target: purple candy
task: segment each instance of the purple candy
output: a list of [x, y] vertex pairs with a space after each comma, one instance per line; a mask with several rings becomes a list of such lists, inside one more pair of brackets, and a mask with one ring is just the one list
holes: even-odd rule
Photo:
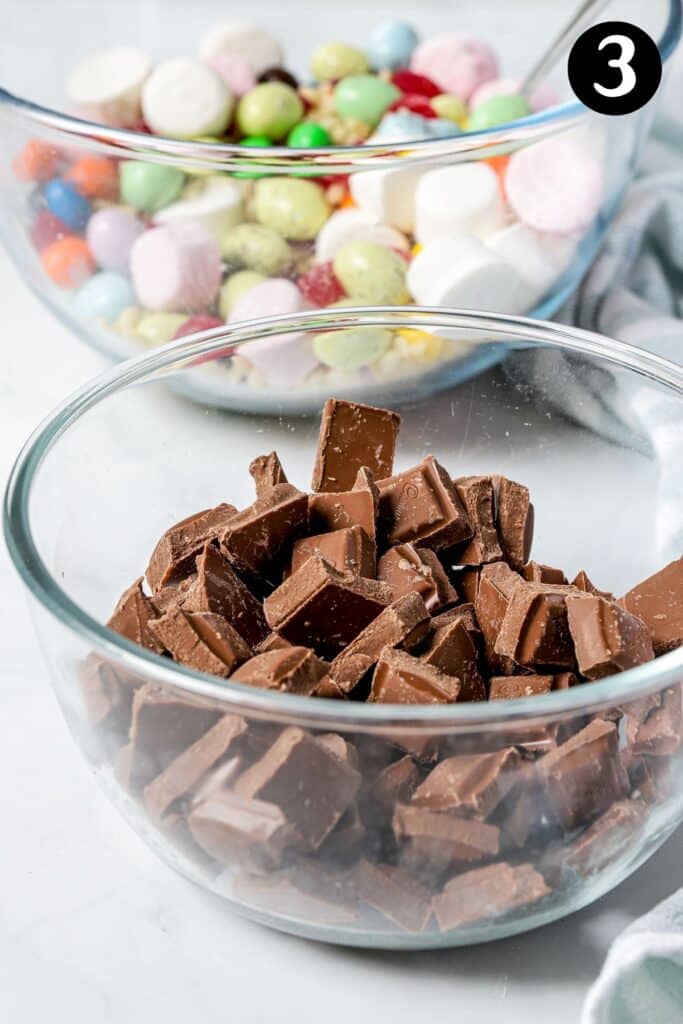
[[146, 230], [144, 223], [129, 210], [123, 207], [108, 207], [95, 212], [89, 220], [86, 232], [86, 238], [96, 263], [102, 268], [127, 274], [131, 248], [136, 239]]

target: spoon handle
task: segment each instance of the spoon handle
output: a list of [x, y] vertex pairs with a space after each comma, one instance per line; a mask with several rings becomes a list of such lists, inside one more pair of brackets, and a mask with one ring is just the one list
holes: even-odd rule
[[569, 21], [551, 43], [524, 78], [519, 91], [526, 99], [537, 83], [541, 80], [563, 52], [568, 48], [597, 15], [600, 11], [606, 7], [610, 0], [583, 0]]

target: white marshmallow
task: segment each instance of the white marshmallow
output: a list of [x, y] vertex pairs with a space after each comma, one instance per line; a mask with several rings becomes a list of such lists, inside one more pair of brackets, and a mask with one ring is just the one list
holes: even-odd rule
[[537, 232], [520, 222], [516, 222], [489, 236], [486, 240], [487, 247], [500, 257], [512, 265], [530, 286], [531, 301], [535, 305], [544, 295], [563, 270], [559, 259], [553, 257], [549, 244], [544, 244], [548, 236]]
[[350, 242], [359, 241], [370, 242], [390, 248], [407, 251], [409, 247], [405, 236], [389, 225], [379, 223], [374, 215], [365, 210], [354, 208], [335, 211], [321, 228], [316, 239], [316, 262], [332, 261], [342, 247]]
[[201, 60], [210, 63], [217, 57], [229, 54], [238, 53], [247, 59], [257, 77], [268, 68], [282, 66], [284, 55], [279, 42], [273, 35], [256, 26], [232, 18], [216, 25], [207, 31], [202, 37], [199, 48], [199, 56]]
[[378, 221], [391, 224], [401, 231], [408, 233], [413, 232], [415, 216], [415, 192], [419, 181], [427, 173], [426, 169], [416, 168], [412, 169], [390, 169], [355, 173], [350, 177], [349, 186], [352, 197], [360, 208], [373, 214]]
[[137, 49], [126, 47], [118, 47], [95, 53], [79, 64], [70, 74], [67, 81], [67, 93], [70, 99], [84, 115], [98, 122], [118, 127], [131, 127], [141, 118], [140, 98], [142, 86], [151, 69], [151, 61], [145, 53]]
[[417, 186], [415, 197], [415, 234], [418, 242], [424, 245], [438, 238], [465, 231], [483, 238], [502, 227], [505, 222], [505, 209], [497, 176], [490, 166], [482, 162], [470, 162], [431, 170], [422, 177]]
[[227, 177], [215, 175], [202, 180], [201, 190], [196, 194], [165, 207], [154, 216], [155, 224], [170, 224], [189, 219], [203, 223], [219, 240], [227, 230], [244, 221], [243, 214], [242, 189]]
[[157, 66], [146, 81], [142, 90], [142, 109], [145, 121], [155, 133], [179, 139], [188, 139], [204, 136], [219, 136], [224, 133], [230, 121], [234, 105], [234, 99], [223, 79], [213, 70], [198, 61], [181, 58], [166, 61]]
[[513, 266], [495, 254], [473, 235], [462, 232], [456, 235], [439, 238], [429, 243], [415, 256], [408, 269], [407, 280], [408, 289], [418, 304], [489, 310], [496, 312], [521, 313], [531, 306], [531, 289]]

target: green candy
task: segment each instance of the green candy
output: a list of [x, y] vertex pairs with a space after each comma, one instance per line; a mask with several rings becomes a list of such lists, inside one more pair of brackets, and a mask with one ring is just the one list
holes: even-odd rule
[[295, 126], [291, 131], [287, 139], [287, 144], [292, 147], [297, 148], [309, 148], [331, 146], [331, 137], [325, 128], [321, 125], [314, 122], [308, 122], [304, 121]]
[[318, 47], [311, 58], [311, 70], [315, 79], [320, 82], [340, 79], [350, 75], [364, 74], [369, 68], [369, 63], [364, 53], [355, 47], [339, 42], [329, 42]]
[[136, 334], [142, 339], [145, 344], [153, 347], [170, 342], [174, 337], [177, 331], [188, 319], [187, 314], [167, 312], [155, 312], [143, 315], [138, 322], [135, 329]]
[[390, 249], [374, 243], [358, 241], [348, 243], [339, 250], [333, 262], [334, 272], [348, 296], [364, 304], [380, 305], [384, 304], [395, 305], [403, 304], [411, 300], [406, 287], [406, 265], [402, 257]]
[[304, 109], [303, 104], [296, 90], [282, 82], [271, 81], [258, 84], [241, 98], [237, 108], [237, 123], [240, 130], [245, 136], [265, 136], [270, 140], [277, 141], [283, 139], [294, 126], [303, 117]]
[[467, 118], [467, 106], [459, 97], [453, 94], [444, 93], [436, 96], [430, 99], [430, 104], [437, 117], [452, 121], [458, 125]]
[[[265, 136], [261, 135], [255, 135], [253, 136], [247, 136], [240, 141], [240, 145], [247, 147], [260, 148], [268, 147], [272, 145], [271, 140]], [[244, 179], [249, 179], [262, 177], [267, 172], [245, 171], [234, 172], [234, 177]]]
[[385, 328], [369, 326], [344, 329], [335, 332], [329, 331], [315, 335], [313, 339], [313, 349], [319, 361], [330, 368], [338, 370], [358, 370], [375, 362], [390, 349], [393, 337], [393, 332]]
[[531, 111], [527, 102], [521, 95], [513, 94], [503, 94], [488, 98], [476, 107], [470, 116], [466, 128], [471, 132], [484, 130], [516, 121], [529, 115]]
[[223, 284], [220, 290], [218, 303], [220, 316], [227, 321], [232, 310], [239, 299], [249, 290], [266, 279], [264, 275], [252, 270], [243, 270], [230, 275]]
[[283, 237], [275, 231], [261, 224], [245, 223], [231, 228], [219, 240], [222, 255], [227, 262], [243, 268], [256, 271], [266, 276], [279, 276], [291, 267], [293, 260], [292, 250]]
[[174, 201], [180, 194], [185, 178], [184, 173], [177, 168], [165, 165], [139, 161], [125, 161], [120, 166], [120, 180], [121, 196], [123, 203], [143, 212], [153, 213]]
[[346, 118], [353, 118], [364, 122], [372, 127], [376, 127], [387, 109], [401, 94], [400, 90], [394, 85], [375, 75], [366, 74], [348, 76], [340, 81], [335, 90], [334, 97], [335, 108], [338, 114]]
[[288, 239], [296, 241], [306, 241], [314, 238], [330, 215], [330, 207], [321, 188], [315, 183], [298, 178], [282, 177], [273, 177], [260, 180], [255, 186], [253, 208], [256, 219], [263, 225]]

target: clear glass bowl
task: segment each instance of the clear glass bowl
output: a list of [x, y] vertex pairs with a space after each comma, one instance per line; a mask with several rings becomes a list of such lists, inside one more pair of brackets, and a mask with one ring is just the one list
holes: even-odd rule
[[[633, 447], [618, 447], [558, 415], [552, 403], [560, 376], [568, 388], [588, 375], [628, 396], [635, 384], [643, 407], [662, 397], [683, 406], [683, 368], [598, 336], [571, 328], [491, 315], [383, 309], [301, 315], [273, 325], [233, 328], [220, 339], [186, 339], [112, 369], [71, 397], [36, 431], [17, 460], [6, 495], [5, 528], [10, 554], [30, 594], [36, 627], [63, 713], [82, 753], [125, 818], [164, 860], [239, 911], [276, 928], [331, 942], [389, 948], [436, 947], [480, 942], [536, 927], [587, 905], [624, 879], [661, 844], [683, 817], [683, 762], [680, 748], [683, 649], [611, 678], [536, 697], [500, 702], [413, 707], [354, 703], [273, 693], [194, 672], [131, 644], [103, 626], [120, 594], [141, 571], [159, 534], [183, 516], [226, 500], [242, 507], [254, 500], [247, 466], [253, 457], [276, 448], [291, 482], [307, 488], [317, 439], [318, 421], [291, 414], [262, 418], [204, 408], [169, 391], [168, 381], [199, 376], [224, 348], [302, 332], [381, 327], [466, 336], [479, 345], [510, 344], [503, 365], [429, 399], [403, 404], [397, 468], [409, 467], [430, 451], [454, 474], [501, 473], [528, 484], [537, 511], [533, 558], [573, 574], [584, 567], [597, 585], [621, 593], [665, 563], [652, 529], [658, 510], [658, 472], [664, 490], [681, 465], [656, 466], [634, 434]], [[407, 841], [392, 829], [392, 806], [447, 757], [509, 751], [506, 784], [486, 812], [483, 851], [449, 840]], [[193, 815], [211, 791], [222, 793], [277, 740], [299, 750], [268, 804], [243, 800], [239, 812], [256, 830], [250, 843], [202, 829]], [[543, 767], [545, 755], [596, 719], [611, 737], [595, 758], [599, 778], [579, 773], [559, 783]], [[308, 824], [308, 845], [292, 842], [273, 815]], [[132, 698], [152, 712], [129, 746]], [[217, 744], [204, 767], [186, 749], [199, 740], [201, 749]], [[482, 829], [482, 822], [450, 810], [460, 829]], [[531, 374], [529, 351], [544, 350]], [[399, 405], [387, 389], [383, 404]]]
[[[87, 278], [84, 291], [64, 285], [63, 263], [47, 255], [40, 217], [46, 210], [42, 185], [15, 177], [16, 159], [30, 140], [39, 140], [59, 153], [58, 174], [65, 174], [83, 156], [106, 155], [117, 161], [119, 171], [130, 160], [169, 164], [183, 172], [185, 198], [194, 198], [228, 179], [244, 193], [241, 217], [250, 222], [256, 215], [252, 199], [260, 181], [243, 175], [290, 176], [323, 188], [331, 211], [352, 196], [363, 221], [378, 216], [410, 263], [415, 257], [414, 193], [418, 179], [436, 169], [463, 162], [490, 161], [502, 179], [499, 217], [481, 228], [482, 237], [440, 260], [456, 270], [453, 288], [425, 273], [407, 272], [408, 293], [415, 303], [551, 316], [575, 287], [593, 258], [634, 169], [654, 111], [654, 102], [629, 117], [602, 117], [588, 111], [571, 95], [562, 61], [550, 81], [561, 102], [509, 126], [442, 139], [320, 149], [250, 148], [221, 142], [185, 142], [92, 124], [61, 112], [65, 76], [80, 58], [121, 37], [121, 24], [126, 24], [128, 41], [147, 50], [154, 59], [192, 53], [202, 32], [217, 18], [208, 2], [172, 9], [158, 0], [86, 7], [78, 3], [47, 6], [41, 14], [40, 39], [18, 0], [9, 0], [17, 12], [7, 15], [0, 53], [7, 91], [0, 90], [2, 189], [0, 193], [0, 232], [15, 263], [38, 296], [88, 343], [118, 360], [171, 339], [191, 313], [226, 319], [228, 307], [216, 293], [191, 310], [173, 302], [162, 311], [143, 307], [124, 265], [116, 281]], [[428, 393], [466, 378], [481, 369], [480, 352], [451, 347], [426, 351], [393, 339], [365, 353], [315, 353], [294, 338], [276, 364], [269, 353], [254, 352], [252, 360], [221, 363], [199, 397], [228, 408], [265, 411], [282, 395], [302, 408], [315, 409], [331, 388], [339, 395], [359, 386], [381, 395], [386, 381], [406, 381]], [[582, 228], [559, 234], [522, 225], [505, 197], [507, 156], [532, 145], [565, 146], [570, 140], [601, 182]], [[457, 29], [488, 39], [500, 53], [504, 75], [523, 75], [575, 6], [574, 0], [531, 1], [511, 4], [459, 3]], [[289, 66], [305, 81], [312, 48], [330, 37], [330, 9], [325, 4], [269, 7], [258, 4], [249, 7], [249, 19], [272, 30], [285, 44]], [[233, 227], [216, 228], [223, 256], [222, 280], [246, 266], [269, 275], [297, 279], [315, 261], [330, 255], [320, 230], [311, 238], [278, 244], [255, 257], [236, 244]], [[612, 5], [609, 16], [641, 24], [657, 40], [666, 62], [680, 34], [681, 0], [621, 1]], [[375, 23], [397, 12], [374, 3], [356, 6], [343, 25], [343, 36], [362, 47]], [[425, 38], [454, 29], [448, 3], [406, 13]], [[568, 186], [557, 179], [541, 183], [562, 202]], [[146, 220], [146, 227], [179, 213], [163, 208]], [[385, 299], [363, 294], [354, 304], [377, 304]], [[78, 273], [88, 261], [87, 248], [75, 262]], [[261, 308], [263, 315], [291, 310]], [[92, 265], [82, 272], [101, 272], [102, 266]], [[465, 265], [474, 270], [463, 280]], [[399, 182], [401, 203], [394, 201]]]

